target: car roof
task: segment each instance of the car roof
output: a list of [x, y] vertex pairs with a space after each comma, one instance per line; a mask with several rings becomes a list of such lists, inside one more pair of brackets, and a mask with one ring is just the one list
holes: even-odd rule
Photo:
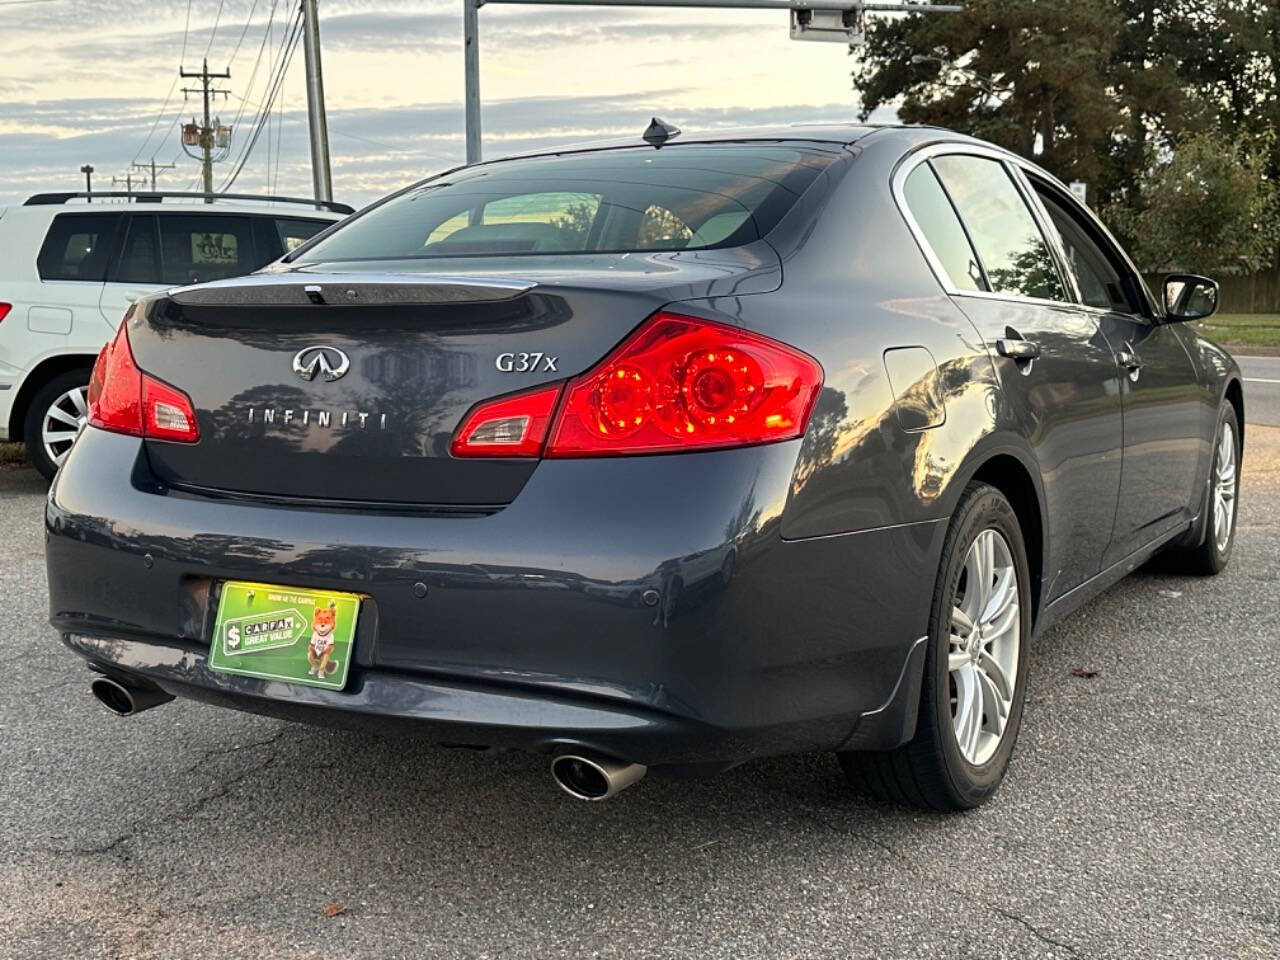
[[[772, 141], [825, 143], [844, 146], [853, 144], [873, 134], [883, 135], [894, 130], [918, 136], [922, 132], [933, 132], [947, 139], [969, 139], [946, 128], [924, 125], [827, 121], [823, 122], [781, 124], [761, 126], [718, 128], [705, 131], [683, 131], [671, 139], [668, 145]], [[633, 137], [574, 142], [504, 155], [482, 162], [495, 163], [513, 159], [553, 156], [569, 153], [651, 146], [638, 133]]]

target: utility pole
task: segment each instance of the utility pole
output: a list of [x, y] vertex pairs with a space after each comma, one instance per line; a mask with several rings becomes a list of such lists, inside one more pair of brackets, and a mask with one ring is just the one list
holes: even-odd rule
[[188, 72], [180, 68], [180, 78], [200, 79], [202, 85], [200, 89], [183, 88], [184, 95], [199, 94], [203, 101], [203, 123], [199, 131], [199, 146], [203, 155], [203, 184], [206, 203], [212, 203], [213, 187], [212, 170], [216, 131], [211, 122], [210, 100], [220, 94], [225, 98], [229, 96], [230, 91], [213, 87], [211, 82], [218, 79], [230, 79], [230, 69], [220, 73], [210, 73], [206, 57], [201, 72]]
[[79, 170], [86, 175], [86, 186], [87, 202], [91, 202], [92, 198], [92, 175], [94, 171], [94, 167], [89, 164], [84, 164]]
[[126, 193], [131, 199], [132, 193], [132, 172], [126, 174], [123, 178], [116, 176], [112, 176], [112, 185], [115, 186], [121, 182], [124, 182], [126, 186]]
[[317, 0], [302, 0], [303, 30], [308, 106], [311, 159], [315, 200], [332, 201], [332, 191], [329, 143], [323, 85]]
[[149, 170], [150, 176], [151, 191], [155, 193], [157, 186], [157, 169], [176, 169], [177, 165], [173, 162], [163, 165], [158, 166], [153, 158], [149, 164], [135, 163], [131, 164], [132, 168], [139, 170], [145, 173]]
[[480, 0], [463, 0], [464, 18], [464, 82], [465, 158], [468, 165], [479, 163], [481, 159], [481, 130], [479, 76], [479, 34], [478, 11]]

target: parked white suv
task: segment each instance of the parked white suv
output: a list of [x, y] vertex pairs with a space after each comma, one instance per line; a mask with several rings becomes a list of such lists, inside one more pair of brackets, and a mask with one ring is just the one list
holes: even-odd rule
[[201, 194], [58, 193], [33, 196], [20, 207], [0, 208], [0, 440], [25, 441], [31, 461], [50, 478], [67, 454], [85, 420], [88, 377], [98, 352], [114, 331], [131, 302], [155, 290], [245, 274], [269, 264], [353, 210], [345, 205], [287, 198], [219, 194], [208, 204]]

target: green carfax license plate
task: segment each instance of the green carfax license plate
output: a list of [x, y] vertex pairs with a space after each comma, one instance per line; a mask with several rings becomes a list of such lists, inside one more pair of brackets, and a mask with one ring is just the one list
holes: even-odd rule
[[220, 672], [341, 690], [345, 685], [352, 655], [360, 599], [356, 594], [321, 591], [250, 582], [228, 581], [223, 584], [214, 628], [209, 661], [210, 669]]

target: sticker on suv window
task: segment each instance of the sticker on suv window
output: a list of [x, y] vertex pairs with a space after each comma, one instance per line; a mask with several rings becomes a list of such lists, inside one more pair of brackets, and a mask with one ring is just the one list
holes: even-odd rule
[[192, 264], [238, 264], [238, 242], [235, 234], [225, 234], [204, 232], [191, 234]]

